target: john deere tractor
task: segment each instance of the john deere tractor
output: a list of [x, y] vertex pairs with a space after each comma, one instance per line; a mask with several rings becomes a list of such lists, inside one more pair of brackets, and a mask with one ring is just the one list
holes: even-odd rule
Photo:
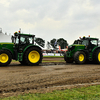
[[25, 34], [23, 34], [19, 32], [15, 32], [14, 35], [13, 37], [12, 35], [12, 43], [0, 43], [0, 66], [5, 66], [9, 65], [12, 59], [13, 59], [20, 62], [21, 64], [28, 65], [40, 65], [38, 64], [42, 62], [42, 50], [39, 46], [35, 45], [34, 44], [34, 39], [35, 35]]
[[64, 61], [65, 59], [66, 63], [73, 63], [74, 62], [78, 64], [83, 64], [87, 62], [91, 62], [100, 64], [100, 52], [99, 39], [97, 38], [91, 38], [90, 36], [88, 37], [84, 37], [77, 40], [75, 40], [73, 44], [68, 46], [68, 51], [66, 52], [64, 56]]

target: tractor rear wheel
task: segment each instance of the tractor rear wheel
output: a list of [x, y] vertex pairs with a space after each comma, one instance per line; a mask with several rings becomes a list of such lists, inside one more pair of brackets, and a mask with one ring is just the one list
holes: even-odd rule
[[93, 56], [93, 60], [95, 64], [96, 63], [100, 64], [100, 49], [96, 50]]
[[42, 62], [42, 51], [35, 47], [31, 47], [33, 48], [29, 48], [25, 53], [24, 57], [25, 63], [28, 65], [32, 65], [30, 66], [35, 65], [40, 65], [38, 64]]
[[64, 59], [66, 62], [67, 63], [73, 63], [73, 58], [70, 58], [66, 56], [66, 52], [64, 55]]
[[12, 56], [10, 52], [5, 50], [1, 50], [0, 53], [0, 66], [5, 66], [9, 65], [12, 59]]
[[75, 63], [80, 64], [84, 64], [86, 61], [86, 54], [82, 51], [77, 51], [74, 55], [74, 57]]

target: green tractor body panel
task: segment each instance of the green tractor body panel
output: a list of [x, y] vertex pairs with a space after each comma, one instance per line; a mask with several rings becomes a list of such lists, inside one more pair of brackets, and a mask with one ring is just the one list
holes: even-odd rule
[[67, 56], [67, 57], [71, 57], [69, 58], [73, 57], [73, 56], [76, 51], [83, 50], [85, 49], [85, 46], [83, 45], [77, 44], [73, 44], [75, 45], [71, 45], [68, 47]]
[[[76, 59], [81, 59], [80, 62], [83, 58], [84, 59], [85, 56], [85, 59], [89, 61], [93, 61], [94, 54], [96, 51], [96, 50], [100, 49], [100, 46], [98, 44], [99, 41], [98, 38], [82, 37], [84, 38], [81, 38], [77, 40], [75, 40], [73, 44], [68, 46], [68, 52], [67, 50], [64, 56], [65, 61], [68, 62], [66, 61], [70, 62], [75, 61], [75, 60], [76, 58], [74, 57], [79, 57]], [[81, 54], [78, 53], [82, 52], [81, 53]], [[77, 63], [78, 61], [79, 60], [76, 61]], [[99, 55], [100, 55], [100, 53], [98, 54]], [[84, 57], [82, 56], [85, 55]], [[97, 57], [99, 58], [99, 56]]]
[[30, 47], [36, 47], [40, 49], [41, 50], [42, 50], [38, 45], [30, 44], [32, 45], [28, 45], [23, 51], [24, 52]]
[[13, 55], [14, 53], [14, 43], [2, 43], [1, 41], [0, 46], [0, 50], [9, 50]]

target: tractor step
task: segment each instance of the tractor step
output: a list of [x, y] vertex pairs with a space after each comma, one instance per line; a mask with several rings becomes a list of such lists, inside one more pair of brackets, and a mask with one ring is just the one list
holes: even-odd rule
[[23, 53], [18, 53], [18, 61], [22, 61]]

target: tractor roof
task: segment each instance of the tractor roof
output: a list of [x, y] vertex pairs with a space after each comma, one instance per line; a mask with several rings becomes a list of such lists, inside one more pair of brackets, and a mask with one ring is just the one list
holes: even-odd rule
[[35, 35], [30, 34], [26, 34], [15, 32], [14, 35], [17, 36], [25, 36], [34, 37]]
[[88, 39], [91, 40], [98, 40], [98, 38], [86, 37], [82, 37], [84, 38], [80, 38], [80, 40]]

